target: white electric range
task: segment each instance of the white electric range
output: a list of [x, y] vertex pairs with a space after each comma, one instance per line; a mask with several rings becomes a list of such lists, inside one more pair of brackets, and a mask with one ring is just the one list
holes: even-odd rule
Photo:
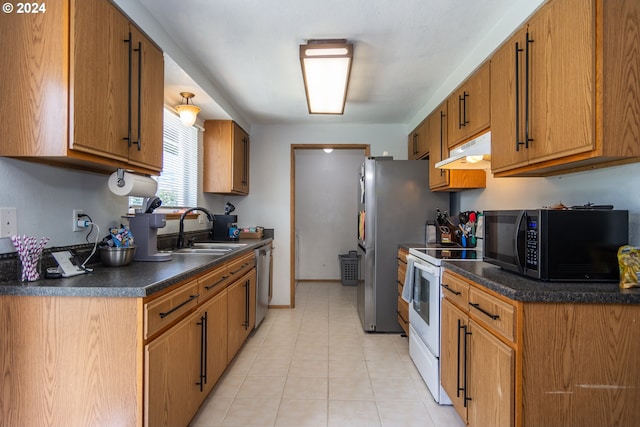
[[452, 403], [450, 399], [442, 388], [440, 382], [440, 311], [441, 297], [442, 261], [482, 261], [482, 252], [475, 248], [447, 247], [429, 247], [425, 248], [409, 248], [407, 275], [405, 282], [405, 287], [410, 286], [403, 294], [403, 298], [409, 302], [409, 352], [412, 359], [436, 402], [443, 405]]

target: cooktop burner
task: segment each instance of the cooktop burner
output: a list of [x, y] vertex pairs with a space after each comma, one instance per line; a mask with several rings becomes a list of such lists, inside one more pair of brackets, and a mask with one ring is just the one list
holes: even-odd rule
[[434, 248], [410, 248], [410, 253], [423, 260], [436, 265], [440, 265], [442, 260], [478, 261], [482, 261], [482, 253], [480, 250], [473, 248], [451, 247], [444, 248], [442, 247], [436, 247]]

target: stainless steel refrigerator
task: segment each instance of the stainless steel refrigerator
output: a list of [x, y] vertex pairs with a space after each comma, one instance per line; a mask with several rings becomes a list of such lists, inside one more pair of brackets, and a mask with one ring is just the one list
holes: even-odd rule
[[357, 296], [357, 307], [364, 331], [381, 332], [400, 332], [401, 328], [397, 320], [397, 251], [399, 243], [425, 243], [425, 221], [435, 219], [436, 209], [449, 210], [449, 193], [434, 193], [429, 190], [428, 172], [429, 164], [427, 160], [393, 160], [389, 157], [367, 158], [361, 167], [358, 197], [358, 250], [360, 257], [361, 279], [358, 283]]

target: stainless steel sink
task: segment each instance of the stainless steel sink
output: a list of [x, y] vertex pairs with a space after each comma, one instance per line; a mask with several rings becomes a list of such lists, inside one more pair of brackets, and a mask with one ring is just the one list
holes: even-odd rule
[[179, 248], [181, 249], [176, 249], [172, 251], [172, 253], [179, 254], [185, 254], [206, 255], [216, 255], [220, 256], [224, 255], [228, 253], [234, 249], [220, 248]]
[[222, 256], [232, 251], [243, 247], [247, 245], [246, 243], [237, 243], [215, 242], [196, 242], [191, 247], [176, 249], [171, 252], [174, 253], [179, 254], [212, 255], [217, 255]]
[[199, 248], [214, 249], [221, 249], [232, 250], [236, 249], [241, 248], [247, 245], [246, 243], [216, 242], [194, 242], [192, 248], [201, 249]]

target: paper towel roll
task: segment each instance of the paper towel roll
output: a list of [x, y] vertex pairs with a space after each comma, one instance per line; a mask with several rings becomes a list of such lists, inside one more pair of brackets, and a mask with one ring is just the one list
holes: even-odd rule
[[155, 196], [157, 189], [157, 181], [152, 178], [127, 172], [124, 172], [124, 186], [118, 186], [118, 179], [117, 172], [114, 172], [109, 178], [108, 183], [108, 187], [111, 192], [117, 195], [122, 196], [147, 197], [151, 197]]

